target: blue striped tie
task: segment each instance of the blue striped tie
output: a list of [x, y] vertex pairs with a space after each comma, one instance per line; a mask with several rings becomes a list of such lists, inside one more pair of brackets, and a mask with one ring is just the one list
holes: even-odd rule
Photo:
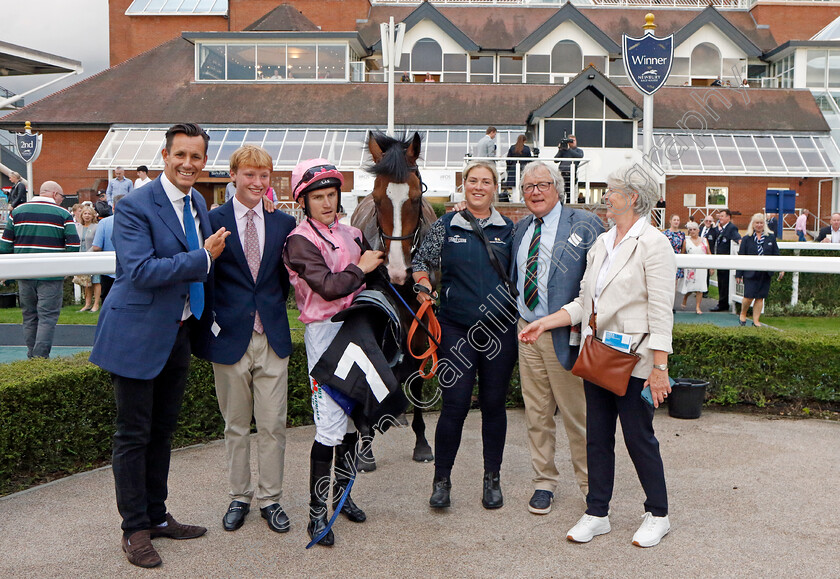
[[[184, 206], [183, 217], [185, 233], [189, 250], [192, 251], [202, 248], [200, 247], [194, 219], [191, 209], [191, 195], [187, 194], [184, 198]], [[204, 308], [204, 297], [203, 284], [200, 282], [192, 282], [189, 287], [190, 307], [191, 312], [196, 319], [200, 319]]]
[[758, 255], [762, 255], [764, 254], [763, 241], [763, 237], [764, 236], [760, 237], [756, 234], [755, 239], [757, 246], [757, 253]]

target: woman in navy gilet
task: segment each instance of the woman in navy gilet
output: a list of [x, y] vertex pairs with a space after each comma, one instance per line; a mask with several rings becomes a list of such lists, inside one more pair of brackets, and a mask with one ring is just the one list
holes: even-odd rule
[[[515, 299], [510, 296], [505, 278], [496, 273], [509, 271], [514, 224], [492, 207], [499, 180], [495, 165], [485, 162], [472, 162], [464, 170], [463, 179], [466, 207], [465, 211], [447, 213], [433, 224], [412, 262], [419, 302], [435, 298], [427, 272], [440, 267], [442, 281], [438, 317], [442, 331], [440, 358], [437, 368], [442, 400], [442, 408], [435, 435], [435, 472], [430, 507], [445, 508], [450, 506], [450, 475], [460, 443], [464, 422], [470, 408], [472, 392], [478, 374], [478, 400], [481, 411], [484, 466], [482, 505], [488, 509], [500, 508], [503, 502], [499, 476], [506, 434], [505, 400], [517, 352], [515, 336]], [[495, 257], [496, 265], [491, 259], [488, 246]], [[481, 229], [482, 237], [476, 233], [475, 227]]]

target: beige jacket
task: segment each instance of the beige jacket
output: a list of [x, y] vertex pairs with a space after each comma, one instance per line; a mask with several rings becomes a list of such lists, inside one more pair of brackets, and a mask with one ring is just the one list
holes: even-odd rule
[[[598, 337], [602, 338], [605, 331], [609, 330], [632, 335], [632, 347], [641, 357], [631, 375], [647, 380], [652, 369], [654, 349], [672, 353], [673, 306], [676, 270], [675, 255], [667, 238], [649, 223], [645, 223], [640, 235], [626, 240], [618, 249], [599, 298], [597, 320]], [[607, 254], [604, 238], [606, 234], [601, 234], [587, 257], [587, 268], [581, 283], [580, 294], [576, 299], [563, 307], [570, 314], [573, 324], [588, 323], [597, 279]]]

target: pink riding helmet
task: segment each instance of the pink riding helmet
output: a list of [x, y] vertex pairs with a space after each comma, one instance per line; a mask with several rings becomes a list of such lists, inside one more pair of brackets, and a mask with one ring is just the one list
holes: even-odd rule
[[328, 160], [319, 158], [302, 161], [292, 170], [292, 185], [293, 197], [296, 202], [301, 194], [310, 191], [334, 186], [340, 190], [344, 183], [344, 179], [342, 173], [332, 164]]

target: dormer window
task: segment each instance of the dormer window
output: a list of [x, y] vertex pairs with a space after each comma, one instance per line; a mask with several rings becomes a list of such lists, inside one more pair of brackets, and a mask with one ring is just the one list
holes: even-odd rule
[[196, 48], [196, 80], [203, 81], [293, 81], [299, 80], [312, 81], [348, 81], [348, 62], [352, 53], [347, 44], [315, 42], [307, 43], [274, 42], [258, 43], [226, 42], [228, 43], [197, 43]]
[[587, 88], [563, 106], [550, 118], [545, 119], [544, 143], [546, 147], [555, 147], [567, 135], [576, 135], [578, 146], [596, 148], [633, 148], [634, 122], [624, 114], [597, 90], [593, 88]]

